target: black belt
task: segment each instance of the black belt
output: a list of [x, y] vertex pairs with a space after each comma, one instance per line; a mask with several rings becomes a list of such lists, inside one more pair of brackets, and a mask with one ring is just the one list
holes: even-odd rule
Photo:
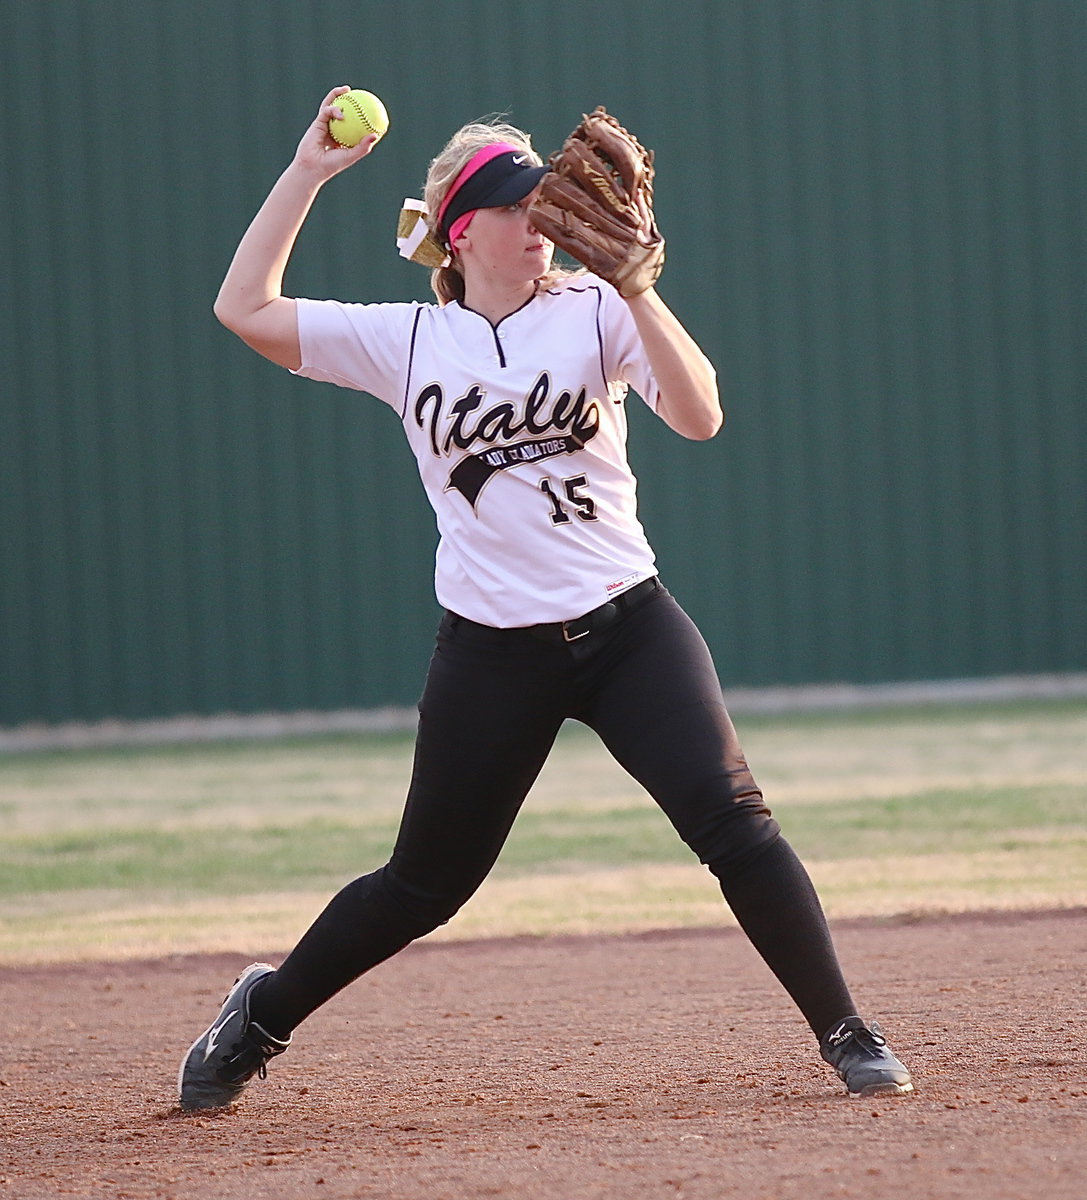
[[661, 585], [658, 577], [654, 576], [639, 583], [619, 595], [579, 617], [559, 622], [547, 623], [524, 627], [524, 632], [545, 640], [571, 643], [607, 626], [644, 600]]

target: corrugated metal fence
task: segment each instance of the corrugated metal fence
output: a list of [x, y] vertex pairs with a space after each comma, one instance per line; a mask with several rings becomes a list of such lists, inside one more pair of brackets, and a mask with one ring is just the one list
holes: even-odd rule
[[436, 613], [430, 590], [432, 521], [392, 414], [368, 398], [293, 379], [258, 359], [214, 324], [209, 307], [233, 247], [329, 85], [369, 86], [387, 100], [394, 126], [373, 159], [329, 184], [299, 244], [288, 281], [295, 293], [365, 299], [424, 297], [426, 274], [396, 258], [391, 239], [400, 198], [417, 193], [429, 157], [461, 121], [504, 110], [549, 152], [585, 109], [603, 102], [657, 150], [659, 215], [670, 249], [661, 289], [719, 366], [729, 412], [728, 430], [709, 445], [685, 444], [633, 405], [632, 456], [642, 481], [644, 516], [668, 582], [704, 627], [727, 683], [903, 680], [1087, 668], [1087, 430], [1083, 320], [1087, 6], [1072, 0], [733, 0], [669, 5], [373, 2], [136, 4], [54, 1], [5, 5], [1, 81], [3, 157], [0, 490], [0, 723], [409, 704], [417, 693]]

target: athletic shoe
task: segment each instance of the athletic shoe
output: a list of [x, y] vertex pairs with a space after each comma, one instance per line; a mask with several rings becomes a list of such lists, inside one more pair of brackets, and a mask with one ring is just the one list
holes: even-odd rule
[[845, 1084], [850, 1095], [856, 1097], [905, 1094], [914, 1090], [909, 1071], [891, 1052], [879, 1025], [874, 1022], [867, 1026], [860, 1017], [852, 1016], [836, 1024], [821, 1040], [821, 1055], [832, 1066]]
[[249, 1002], [254, 985], [275, 970], [269, 964], [258, 963], [250, 966], [235, 981], [212, 1025], [195, 1041], [182, 1062], [178, 1079], [180, 1107], [188, 1111], [224, 1107], [237, 1099], [255, 1074], [265, 1079], [267, 1061], [287, 1049], [291, 1040], [280, 1041], [249, 1018]]

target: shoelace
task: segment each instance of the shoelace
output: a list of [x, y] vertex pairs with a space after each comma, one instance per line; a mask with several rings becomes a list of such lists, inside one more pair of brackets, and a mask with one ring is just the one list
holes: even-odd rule
[[887, 1041], [878, 1025], [874, 1021], [871, 1027], [863, 1027], [844, 1031], [838, 1036], [831, 1039], [829, 1043], [829, 1049], [837, 1051], [845, 1047], [852, 1038], [859, 1046], [872, 1051], [878, 1051], [887, 1045]]
[[854, 1034], [860, 1043], [870, 1048], [878, 1050], [886, 1046], [887, 1041], [878, 1026], [874, 1025], [872, 1027], [854, 1031]]
[[230, 1053], [224, 1056], [222, 1068], [220, 1072], [223, 1076], [232, 1080], [237, 1080], [250, 1075], [255, 1071], [261, 1080], [267, 1078], [267, 1063], [274, 1054], [279, 1052], [278, 1048], [270, 1048], [251, 1036], [247, 1030], [231, 1048]]

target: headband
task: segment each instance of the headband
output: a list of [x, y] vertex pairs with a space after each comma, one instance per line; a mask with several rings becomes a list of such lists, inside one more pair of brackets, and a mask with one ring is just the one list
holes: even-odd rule
[[497, 207], [517, 203], [530, 193], [549, 170], [548, 166], [536, 166], [530, 162], [531, 154], [522, 148], [505, 143], [495, 143], [480, 150], [469, 160], [448, 191], [439, 209], [437, 221], [438, 238], [449, 248], [463, 234], [477, 209]]

